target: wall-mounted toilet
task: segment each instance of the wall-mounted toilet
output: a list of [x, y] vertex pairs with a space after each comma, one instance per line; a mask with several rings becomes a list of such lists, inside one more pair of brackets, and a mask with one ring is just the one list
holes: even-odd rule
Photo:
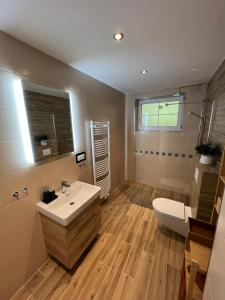
[[185, 237], [187, 235], [188, 229], [188, 217], [192, 217], [191, 208], [192, 207], [186, 206], [183, 203], [172, 200], [165, 198], [157, 198], [155, 199], [154, 199], [152, 204], [154, 209], [155, 214], [160, 224], [181, 235]]

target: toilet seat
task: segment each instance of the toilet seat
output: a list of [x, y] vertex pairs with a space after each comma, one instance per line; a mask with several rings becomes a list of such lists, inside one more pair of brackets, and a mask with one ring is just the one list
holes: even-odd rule
[[164, 198], [156, 198], [158, 199], [154, 199], [152, 204], [154, 209], [160, 213], [163, 214], [169, 215], [176, 218], [183, 220], [185, 220], [185, 207], [184, 203], [178, 202], [170, 199]]

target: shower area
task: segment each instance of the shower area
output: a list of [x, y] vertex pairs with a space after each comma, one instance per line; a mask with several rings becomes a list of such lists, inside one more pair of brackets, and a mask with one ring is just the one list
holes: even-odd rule
[[[206, 90], [205, 85], [194, 85], [179, 88], [175, 88], [154, 92], [147, 92], [139, 94], [130, 94], [126, 96], [126, 179], [159, 188], [188, 195], [190, 194], [193, 178], [195, 163], [195, 147], [201, 140], [201, 136], [204, 129], [203, 115], [204, 101]], [[170, 116], [172, 127], [166, 129], [154, 123], [154, 115], [150, 125], [143, 120], [140, 127], [140, 112], [137, 107], [141, 101], [149, 100], [151, 103], [151, 99], [159, 99], [159, 104], [162, 98], [166, 111], [171, 113], [170, 105], [174, 105], [173, 100], [178, 102], [179, 115], [175, 121], [173, 121], [174, 116]], [[157, 119], [161, 126], [166, 124], [165, 118], [158, 115]]]

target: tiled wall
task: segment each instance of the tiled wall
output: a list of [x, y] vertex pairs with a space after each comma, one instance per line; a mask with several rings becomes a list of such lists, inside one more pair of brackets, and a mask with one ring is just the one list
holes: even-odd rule
[[159, 187], [189, 194], [193, 178], [195, 151], [194, 149], [197, 142], [198, 137], [199, 119], [187, 113], [190, 111], [200, 114], [202, 104], [191, 104], [191, 102], [203, 101], [203, 86], [198, 87], [188, 88], [181, 90], [186, 93], [184, 109], [183, 128], [182, 132], [157, 132], [135, 131], [135, 99], [167, 95], [172, 95], [176, 93], [178, 89], [171, 89], [155, 92], [130, 95], [126, 95], [126, 178], [137, 181]]
[[[77, 179], [92, 183], [92, 169], [89, 124], [89, 120], [109, 120], [111, 124], [111, 134], [112, 188], [116, 187], [124, 178], [124, 95], [117, 91], [85, 75], [23, 43], [0, 32], [0, 42], [1, 46], [0, 59], [0, 67], [10, 71], [7, 76], [13, 76], [7, 79], [13, 79], [14, 74], [20, 77], [24, 77], [32, 82], [65, 90], [70, 90], [73, 102], [74, 130], [75, 152], [87, 150], [87, 161], [85, 169], [76, 165], [72, 156], [34, 167], [27, 167], [19, 138], [19, 133], [16, 125], [18, 121], [15, 106], [10, 100], [15, 96], [9, 91], [5, 91], [5, 97], [1, 97], [0, 112], [0, 279], [0, 299], [5, 300], [43, 263], [47, 256], [45, 249], [39, 214], [37, 213], [36, 204], [40, 199], [44, 187], [50, 185], [56, 189], [60, 187], [61, 179], [72, 181]], [[19, 191], [24, 187], [28, 187], [30, 193], [19, 201], [13, 200], [12, 191]], [[6, 82], [0, 82], [1, 87], [7, 87]]]
[[[224, 62], [220, 65], [218, 69], [213, 76], [208, 85], [207, 97], [207, 101], [205, 109], [205, 121], [206, 125], [204, 133], [204, 141], [208, 140], [221, 145], [221, 146], [225, 146], [225, 59]], [[210, 124], [210, 118], [211, 120], [211, 127]]]
[[[206, 141], [208, 136], [210, 141], [218, 143], [222, 146], [225, 146], [225, 60], [219, 67], [213, 76], [208, 85], [207, 99], [208, 101], [206, 106], [205, 115], [206, 126], [204, 134], [204, 141]], [[224, 258], [225, 244], [224, 240], [225, 236], [225, 194], [224, 194], [218, 222], [217, 227], [214, 244], [209, 266], [209, 270], [207, 276], [203, 298], [205, 300], [214, 300], [212, 299], [220, 300], [224, 299], [225, 262]], [[212, 115], [211, 130], [209, 130], [210, 120], [211, 113]], [[214, 100], [214, 104], [213, 115], [212, 112], [212, 104]]]

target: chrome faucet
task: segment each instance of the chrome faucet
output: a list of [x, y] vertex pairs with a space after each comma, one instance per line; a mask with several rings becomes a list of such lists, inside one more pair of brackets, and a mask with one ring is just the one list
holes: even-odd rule
[[62, 193], [66, 193], [68, 187], [69, 188], [70, 187], [70, 183], [68, 181], [62, 180], [61, 183], [61, 189]]

